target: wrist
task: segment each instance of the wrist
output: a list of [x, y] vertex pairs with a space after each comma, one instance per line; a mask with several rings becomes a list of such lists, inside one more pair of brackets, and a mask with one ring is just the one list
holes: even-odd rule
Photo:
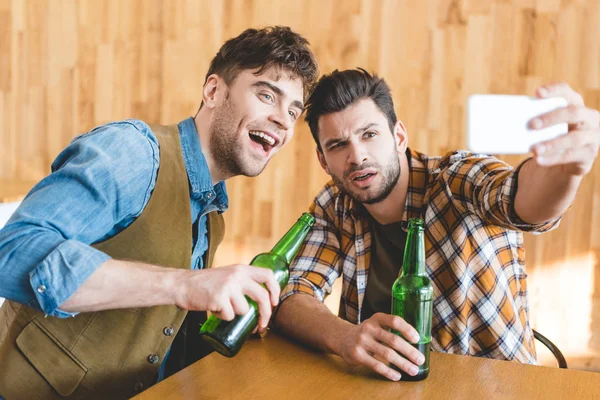
[[192, 271], [168, 268], [160, 268], [163, 270], [157, 277], [157, 291], [159, 294], [160, 301], [162, 305], [175, 305], [180, 308], [185, 308], [187, 295], [187, 287], [186, 283], [189, 278], [189, 273]]
[[350, 341], [351, 331], [357, 326], [353, 324], [338, 317], [334, 317], [338, 320], [332, 325], [332, 330], [333, 334], [327, 335], [325, 342], [325, 350], [330, 353], [344, 358], [345, 350], [346, 347]]

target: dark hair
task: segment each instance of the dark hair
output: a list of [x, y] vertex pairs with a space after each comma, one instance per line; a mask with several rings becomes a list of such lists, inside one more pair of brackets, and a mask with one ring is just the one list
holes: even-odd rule
[[331, 73], [320, 78], [307, 102], [306, 120], [319, 150], [322, 151], [319, 141], [318, 122], [321, 116], [341, 111], [362, 99], [372, 99], [378, 108], [386, 115], [390, 129], [392, 132], [397, 121], [390, 89], [385, 80], [374, 74], [372, 75], [362, 68], [340, 71], [336, 70]]
[[299, 34], [292, 31], [289, 27], [274, 26], [261, 29], [247, 29], [238, 36], [225, 42], [211, 62], [205, 79], [205, 83], [210, 75], [216, 74], [223, 78], [227, 84], [231, 83], [242, 70], [258, 68], [257, 75], [273, 66], [288, 70], [291, 74], [302, 78], [305, 98], [309, 97], [318, 75], [318, 68], [314, 55], [308, 47], [310, 43]]

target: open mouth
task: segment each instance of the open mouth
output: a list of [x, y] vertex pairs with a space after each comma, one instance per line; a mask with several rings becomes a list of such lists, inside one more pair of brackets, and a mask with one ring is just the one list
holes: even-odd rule
[[366, 168], [362, 170], [352, 173], [348, 178], [353, 184], [361, 188], [366, 188], [372, 185], [378, 172], [375, 168]]
[[353, 180], [356, 181], [362, 181], [366, 180], [372, 176], [376, 175], [373, 173], [368, 173], [366, 174], [354, 177]]
[[249, 133], [250, 139], [255, 143], [261, 146], [264, 152], [268, 154], [274, 148], [277, 143], [277, 140], [271, 136], [263, 132], [251, 130]]

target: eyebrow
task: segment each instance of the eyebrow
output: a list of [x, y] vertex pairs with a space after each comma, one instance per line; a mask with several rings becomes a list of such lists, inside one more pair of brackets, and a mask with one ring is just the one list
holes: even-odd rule
[[378, 126], [378, 124], [374, 122], [371, 122], [362, 127], [355, 130], [354, 133], [356, 135], [365, 131], [373, 127], [374, 126]]
[[[356, 129], [352, 134], [357, 135], [373, 127], [374, 126], [378, 126], [378, 124], [373, 122], [367, 124], [360, 128]], [[334, 139], [330, 139], [325, 142], [325, 147], [328, 147], [335, 144], [346, 141], [346, 138], [332, 138]]]
[[[281, 97], [285, 97], [285, 95], [283, 91], [278, 87], [266, 81], [257, 81], [251, 86], [256, 87], [266, 87], [273, 91], [276, 94]], [[304, 110], [304, 105], [301, 101], [297, 100], [296, 100], [292, 102], [291, 106], [293, 106], [299, 108], [300, 110]]]

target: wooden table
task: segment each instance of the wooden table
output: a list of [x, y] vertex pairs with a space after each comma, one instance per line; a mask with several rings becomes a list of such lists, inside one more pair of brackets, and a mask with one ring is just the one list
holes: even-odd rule
[[519, 363], [438, 353], [432, 353], [430, 375], [426, 380], [419, 382], [390, 382], [365, 369], [346, 365], [341, 358], [313, 351], [271, 332], [265, 339], [251, 339], [236, 357], [230, 359], [214, 353], [135, 397], [136, 400], [151, 399], [366, 399], [404, 398], [409, 399], [592, 399], [600, 399], [600, 373], [525, 365]]
[[33, 187], [38, 181], [18, 180], [12, 180], [0, 179], [0, 203], [4, 203], [21, 201]]

